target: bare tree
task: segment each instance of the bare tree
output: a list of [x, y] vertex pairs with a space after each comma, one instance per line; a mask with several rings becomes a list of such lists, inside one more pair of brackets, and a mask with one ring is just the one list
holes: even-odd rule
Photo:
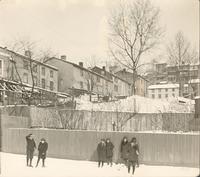
[[[196, 51], [192, 47], [190, 43], [181, 31], [179, 31], [175, 36], [174, 41], [170, 42], [170, 43], [167, 47], [167, 51], [168, 59], [169, 63], [173, 66], [177, 66], [177, 77], [179, 85], [179, 95], [182, 96], [183, 96], [183, 90], [184, 84], [181, 78], [181, 69], [180, 69], [182, 65], [186, 65], [197, 64], [198, 62], [198, 55]], [[189, 84], [189, 89], [192, 89], [191, 84], [190, 82], [186, 82]], [[190, 77], [190, 72], [187, 72], [187, 77]], [[188, 95], [192, 97], [192, 93], [188, 93], [190, 94]], [[192, 90], [191, 92], [193, 92]]]
[[194, 48], [193, 50], [190, 43], [181, 31], [179, 31], [175, 36], [174, 41], [170, 42], [171, 43], [167, 46], [167, 50], [168, 60], [171, 65], [178, 66], [186, 64], [194, 64], [198, 62], [198, 55]]
[[92, 101], [92, 96], [94, 89], [96, 83], [95, 80], [94, 74], [90, 72], [86, 72], [86, 76], [85, 76], [87, 83], [87, 87], [90, 97], [90, 101]]
[[[11, 72], [10, 80], [16, 80], [21, 83], [20, 84], [24, 91], [25, 89], [22, 77], [20, 74], [19, 69], [20, 69], [18, 65], [17, 67], [17, 55], [20, 54], [25, 55], [25, 58], [26, 56], [28, 62], [28, 66], [27, 67], [30, 72], [31, 76], [31, 81], [32, 81], [31, 85], [31, 89], [30, 92], [24, 92], [24, 97], [28, 105], [32, 104], [31, 103], [35, 98], [35, 86], [37, 85], [34, 73], [34, 71], [37, 71], [38, 65], [40, 63], [45, 63], [50, 56], [52, 54], [53, 57], [52, 51], [51, 53], [50, 50], [51, 49], [37, 51], [37, 42], [24, 39], [20, 39], [10, 44], [7, 45], [9, 46], [11, 50], [10, 51], [12, 64], [11, 67], [12, 67]], [[15, 74], [16, 72], [16, 76]]]
[[141, 59], [144, 54], [151, 51], [159, 42], [160, 38], [162, 35], [162, 31], [159, 25], [159, 9], [153, 6], [149, 0], [136, 0], [134, 1], [124, 1], [120, 3], [118, 7], [111, 12], [111, 16], [109, 20], [109, 24], [111, 31], [109, 38], [109, 46], [110, 52], [112, 56], [118, 63], [131, 70], [133, 74], [132, 94], [135, 94], [135, 83], [137, 75], [137, 70], [141, 63]]

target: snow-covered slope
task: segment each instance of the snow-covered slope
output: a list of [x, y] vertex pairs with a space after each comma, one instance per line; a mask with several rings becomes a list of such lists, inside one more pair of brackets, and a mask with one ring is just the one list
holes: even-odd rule
[[92, 103], [88, 101], [85, 99], [76, 99], [77, 103], [77, 109], [80, 110], [84, 110], [105, 111], [111, 111], [128, 112], [149, 113], [189, 113], [194, 111], [194, 101], [192, 100], [180, 98], [173, 98], [166, 100], [152, 99], [144, 97], [136, 96], [132, 96], [127, 98], [112, 102], [96, 103]]

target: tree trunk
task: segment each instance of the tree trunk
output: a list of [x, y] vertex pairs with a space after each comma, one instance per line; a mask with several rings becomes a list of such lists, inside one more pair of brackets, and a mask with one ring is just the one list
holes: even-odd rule
[[131, 95], [136, 95], [136, 90], [135, 86], [136, 78], [136, 72], [134, 69], [132, 79], [131, 91]]

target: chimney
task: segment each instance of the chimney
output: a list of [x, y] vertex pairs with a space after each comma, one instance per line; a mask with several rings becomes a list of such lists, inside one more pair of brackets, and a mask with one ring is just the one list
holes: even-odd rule
[[66, 55], [61, 55], [61, 60], [67, 61], [66, 60]]
[[83, 67], [83, 62], [79, 62], [79, 66]]
[[106, 70], [104, 65], [102, 68], [101, 74], [104, 75], [106, 74]]
[[31, 51], [30, 50], [26, 50], [25, 52], [25, 56], [31, 58]]

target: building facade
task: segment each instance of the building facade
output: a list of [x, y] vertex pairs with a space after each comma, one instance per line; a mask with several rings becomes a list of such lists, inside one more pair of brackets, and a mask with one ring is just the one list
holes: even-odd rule
[[154, 99], [167, 99], [171, 97], [178, 97], [179, 95], [179, 84], [155, 84], [157, 85], [152, 85], [148, 87], [148, 97]]
[[[12, 83], [16, 83], [17, 87], [21, 86], [21, 89], [18, 89], [19, 92], [23, 90], [23, 89], [30, 90], [33, 88], [35, 89], [32, 89], [36, 92], [45, 91], [53, 92], [57, 92], [58, 72], [57, 68], [54, 67], [44, 63], [31, 59], [27, 56], [27, 52], [26, 50], [25, 55], [22, 55], [8, 49], [0, 47], [0, 80], [6, 84]], [[10, 92], [5, 95], [11, 94], [11, 89]]]
[[[193, 82], [197, 79], [198, 79], [198, 69], [199, 65], [188, 65], [172, 66], [168, 65], [165, 63], [157, 63], [159, 64], [155, 64], [155, 70], [148, 78], [152, 84], [158, 84], [162, 82], [173, 83], [179, 84], [179, 95], [183, 97], [192, 98], [194, 98], [197, 94], [197, 83]], [[186, 89], [186, 85], [188, 85], [188, 89]]]
[[[136, 91], [135, 95], [143, 96], [143, 97], [147, 96], [147, 89], [148, 83], [147, 79], [146, 79], [143, 77], [139, 75], [136, 76], [135, 87], [135, 93]], [[122, 79], [126, 80], [128, 83], [132, 84], [133, 82], [133, 74], [130, 72], [126, 71], [126, 69], [122, 69], [124, 70], [121, 70], [115, 73], [115, 75], [116, 75]]]
[[63, 92], [69, 93], [75, 96], [86, 93], [87, 94], [95, 94], [101, 96], [110, 96], [112, 93], [112, 81], [102, 75], [95, 72], [84, 67], [82, 62], [79, 62], [79, 64], [77, 64], [67, 61], [65, 56], [63, 56], [59, 59], [60, 58], [51, 58], [48, 62], [49, 64], [54, 66], [58, 68], [58, 91]]
[[96, 66], [92, 68], [92, 72], [93, 71], [97, 73], [102, 75], [108, 79], [112, 81], [112, 85], [110, 89], [112, 90], [112, 96], [115, 97], [126, 97], [131, 95], [131, 85], [128, 81], [123, 78], [122, 78], [117, 75], [107, 71], [104, 65], [102, 68]]

